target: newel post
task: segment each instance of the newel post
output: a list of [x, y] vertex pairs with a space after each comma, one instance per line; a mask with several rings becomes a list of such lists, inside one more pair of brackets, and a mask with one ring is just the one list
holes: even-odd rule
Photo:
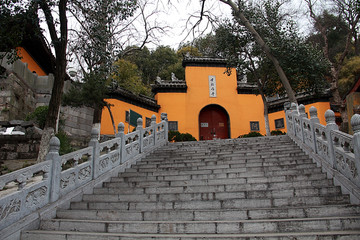
[[143, 131], [143, 120], [142, 118], [138, 118], [137, 120], [137, 124], [136, 131], [139, 131], [139, 153], [142, 153], [143, 151], [143, 140], [144, 136]]
[[326, 139], [328, 144], [328, 151], [329, 159], [331, 164], [334, 169], [337, 169], [335, 158], [334, 148], [332, 138], [331, 131], [334, 130], [338, 130], [338, 127], [335, 121], [335, 113], [331, 110], [327, 110], [325, 113], [325, 119], [327, 124], [325, 128], [326, 135]]
[[164, 121], [165, 121], [165, 127], [164, 132], [165, 130], [165, 142], [168, 142], [168, 122], [167, 113], [161, 113], [161, 120]]
[[360, 167], [360, 115], [358, 114], [354, 114], [351, 119], [351, 125], [354, 132], [353, 139], [353, 143], [355, 159], [355, 165], [356, 163], [357, 167]]
[[156, 141], [156, 133], [157, 135], [156, 128], [156, 116], [153, 114], [151, 118], [151, 122], [153, 142], [154, 144], [152, 145], [156, 146], [157, 142]]
[[99, 133], [99, 129], [97, 128], [93, 128], [91, 132], [91, 139], [89, 143], [89, 146], [93, 148], [92, 164], [92, 179], [96, 179], [99, 176], [98, 165], [99, 160], [100, 156], [100, 148], [98, 139]]
[[298, 105], [296, 103], [292, 102], [291, 105], [290, 109], [293, 114], [295, 112], [298, 113]]
[[291, 113], [292, 129], [294, 137], [295, 136], [297, 136], [296, 128], [296, 124], [294, 116], [297, 116], [298, 114], [298, 105], [296, 103], [292, 102], [291, 105], [291, 109], [290, 107]]
[[118, 134], [117, 132], [116, 137], [121, 139], [120, 142], [121, 142], [120, 151], [120, 162], [121, 164], [126, 161], [125, 156], [125, 133], [124, 135], [125, 126], [123, 122], [120, 122], [118, 125]]
[[313, 145], [312, 147], [315, 153], [317, 153], [316, 136], [315, 128], [315, 124], [319, 124], [320, 122], [319, 118], [318, 117], [317, 109], [313, 106], [309, 109], [310, 118], [311, 130], [311, 132], [313, 140]]
[[51, 166], [50, 183], [51, 181], [50, 190], [50, 202], [54, 202], [59, 199], [60, 192], [60, 188], [61, 170], [62, 170], [61, 165], [61, 158], [59, 154], [60, 145], [60, 141], [57, 137], [53, 136], [50, 140], [49, 145], [50, 145], [48, 154], [46, 156], [46, 160], [52, 162]]
[[305, 111], [305, 106], [302, 104], [300, 104], [298, 108], [300, 119], [300, 125], [301, 137], [302, 137], [301, 141], [304, 143], [305, 143], [304, 130], [303, 119], [308, 117], [307, 116], [307, 115]]
[[293, 133], [292, 134], [291, 129], [290, 125], [291, 123], [289, 118], [291, 117], [291, 110], [289, 109], [285, 109], [285, 115], [286, 127], [287, 133], [288, 135], [292, 135]]

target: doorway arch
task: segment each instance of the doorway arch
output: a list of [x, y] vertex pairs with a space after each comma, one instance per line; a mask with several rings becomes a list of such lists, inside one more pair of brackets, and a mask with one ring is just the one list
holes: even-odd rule
[[202, 140], [225, 139], [230, 138], [230, 123], [229, 116], [226, 110], [222, 107], [218, 105], [213, 104], [205, 107], [200, 111], [199, 116], [199, 139]]

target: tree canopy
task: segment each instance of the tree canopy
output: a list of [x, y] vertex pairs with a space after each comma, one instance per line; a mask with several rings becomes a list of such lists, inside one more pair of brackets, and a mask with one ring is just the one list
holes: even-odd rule
[[139, 71], [137, 66], [129, 61], [122, 59], [118, 59], [114, 64], [113, 73], [112, 71], [111, 78], [110, 78], [117, 86], [130, 91], [136, 94], [140, 94], [144, 95], [149, 96], [151, 95], [151, 91], [150, 88], [141, 81], [141, 75]]
[[174, 73], [177, 78], [184, 80], [185, 78], [185, 71], [182, 65], [182, 61], [184, 56], [188, 53], [193, 56], [200, 56], [198, 49], [187, 45], [182, 45], [177, 51], [167, 46], [160, 46], [153, 50], [152, 51], [147, 48], [144, 48], [140, 50], [131, 52], [131, 53], [124, 56], [124, 60], [125, 59], [137, 65], [141, 73], [141, 77], [144, 84], [150, 85], [155, 81], [158, 76], [162, 79], [167, 80], [171, 80], [171, 73]]
[[[326, 85], [325, 77], [328, 72], [328, 63], [323, 57], [320, 51], [316, 49], [310, 44], [306, 43], [305, 39], [300, 37], [294, 22], [284, 16], [281, 12], [281, 4], [276, 1], [265, 1], [258, 5], [246, 5], [244, 13], [252, 22], [255, 29], [264, 39], [270, 48], [272, 53], [278, 60], [289, 80], [291, 87], [297, 92], [310, 91], [321, 91]], [[205, 41], [211, 39], [215, 46], [211, 53], [228, 59], [229, 67], [236, 67], [240, 73], [245, 74], [255, 70], [267, 79], [264, 90], [268, 96], [276, 94], [284, 95], [286, 93], [280, 82], [279, 76], [269, 59], [256, 43], [254, 38], [244, 26], [235, 21], [227, 20], [222, 23], [216, 30], [214, 36], [206, 36]], [[201, 39], [196, 42], [201, 44]]]

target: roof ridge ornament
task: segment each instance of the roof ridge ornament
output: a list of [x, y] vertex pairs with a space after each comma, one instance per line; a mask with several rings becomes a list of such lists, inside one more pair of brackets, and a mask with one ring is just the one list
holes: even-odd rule
[[171, 72], [171, 81], [175, 82], [173, 81], [178, 81], [180, 80], [176, 77], [174, 72]]

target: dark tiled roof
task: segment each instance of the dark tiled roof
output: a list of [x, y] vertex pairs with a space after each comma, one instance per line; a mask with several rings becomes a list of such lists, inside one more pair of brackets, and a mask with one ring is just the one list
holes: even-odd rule
[[19, 45], [27, 51], [36, 62], [43, 70], [46, 74], [53, 73], [56, 65], [56, 60], [50, 49], [50, 47], [47, 43], [43, 34], [41, 33], [40, 26], [36, 23], [29, 21], [26, 25], [24, 36], [21, 44]]
[[238, 94], [258, 94], [258, 89], [257, 85], [250, 84], [246, 83], [242, 83], [238, 81], [237, 84], [237, 90]]
[[226, 59], [218, 58], [200, 57], [185, 57], [182, 63], [183, 67], [190, 66], [196, 66], [215, 67], [226, 67], [227, 65]]
[[[312, 93], [307, 93], [297, 94], [296, 97], [298, 104], [302, 104], [304, 105], [311, 104], [317, 102], [329, 102], [331, 95], [330, 91], [324, 91], [324, 92], [316, 94]], [[284, 98], [276, 99], [278, 100], [269, 101], [269, 113], [281, 111], [285, 110], [284, 109], [284, 104], [290, 100], [286, 97], [282, 97]]]
[[187, 88], [186, 81], [181, 80], [175, 81], [168, 81], [163, 80], [159, 81], [156, 81], [156, 83], [152, 85], [152, 92], [156, 94], [156, 93], [163, 92], [180, 92], [185, 93], [187, 92]]
[[108, 94], [109, 98], [113, 98], [122, 101], [150, 110], [156, 112], [160, 109], [160, 105], [158, 105], [156, 100], [152, 98], [142, 95], [137, 95], [131, 92], [124, 89], [118, 88], [119, 89], [114, 89], [110, 90]]

